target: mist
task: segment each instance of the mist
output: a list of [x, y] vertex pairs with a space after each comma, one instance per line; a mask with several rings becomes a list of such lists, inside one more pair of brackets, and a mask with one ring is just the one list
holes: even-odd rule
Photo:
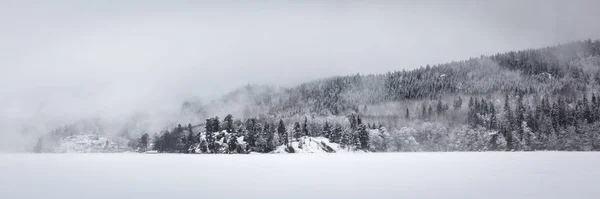
[[109, 124], [122, 124], [129, 118], [144, 115], [151, 124], [150, 130], [159, 130], [164, 125], [183, 117], [179, 112], [182, 101], [191, 100], [207, 102], [246, 84], [265, 84], [285, 87], [312, 80], [337, 75], [383, 73], [390, 71], [414, 69], [424, 65], [441, 63], [505, 51], [541, 47], [590, 38], [598, 39], [600, 27], [594, 24], [600, 16], [596, 9], [600, 6], [598, 1], [357, 1], [317, 1], [295, 2], [258, 1], [242, 3], [231, 1], [128, 1], [74, 1], [61, 0], [52, 2], [42, 1], [0, 1], [0, 42], [0, 147], [0, 151], [28, 151], [36, 137], [57, 127], [88, 118], [101, 118]]

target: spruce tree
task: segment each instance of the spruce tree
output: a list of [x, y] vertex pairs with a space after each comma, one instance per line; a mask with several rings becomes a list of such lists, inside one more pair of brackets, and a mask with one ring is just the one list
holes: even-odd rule
[[298, 138], [302, 137], [302, 130], [299, 123], [297, 122], [294, 123], [293, 131], [293, 135], [295, 139], [300, 139]]
[[309, 133], [307, 122], [307, 118], [306, 116], [303, 124], [302, 127], [301, 131], [302, 129], [302, 135], [305, 136], [310, 136]]
[[328, 122], [326, 121], [324, 125], [322, 133], [324, 136], [325, 137], [331, 140], [332, 135], [331, 128]]
[[358, 131], [359, 143], [358, 147], [363, 150], [369, 150], [370, 146], [369, 145], [369, 136], [368, 132], [365, 127], [364, 125], [360, 125]]
[[141, 137], [139, 141], [139, 152], [145, 152], [147, 149], [149, 141], [149, 135], [146, 133], [144, 133]]
[[524, 136], [524, 131], [522, 123], [525, 121], [525, 107], [523, 103], [523, 95], [519, 95], [517, 102], [517, 106], [515, 112], [516, 113], [516, 117], [515, 119], [518, 130], [519, 135], [519, 139], [522, 143], [523, 142]]
[[441, 116], [442, 115], [444, 111], [444, 107], [442, 102], [440, 98], [440, 101], [439, 99], [436, 107], [436, 112], [438, 116]]
[[234, 153], [236, 151], [238, 143], [237, 141], [237, 137], [235, 135], [231, 134], [227, 144], [228, 144], [228, 149], [229, 153]]
[[462, 104], [462, 99], [459, 95], [458, 97], [459, 98], [455, 100], [454, 103], [453, 108], [456, 110], [461, 108]]
[[277, 130], [279, 137], [280, 141], [278, 141], [282, 144], [287, 146], [288, 144], [288, 137], [284, 122], [282, 121], [284, 120], [280, 119], [279, 124]]
[[427, 114], [427, 119], [430, 119], [431, 118], [433, 114], [433, 110], [432, 106], [429, 106]]
[[258, 135], [257, 128], [257, 123], [255, 118], [250, 118], [246, 120], [246, 131], [244, 137], [245, 140], [248, 145], [248, 147], [253, 148], [256, 146], [256, 139]]
[[497, 129], [497, 123], [496, 112], [494, 107], [492, 103], [490, 101], [490, 119], [489, 128], [494, 130]]
[[513, 123], [513, 119], [512, 112], [510, 107], [510, 103], [508, 93], [505, 96], [505, 102], [504, 107], [505, 117], [502, 132], [503, 135], [506, 140], [507, 148], [509, 151], [514, 149], [513, 142], [513, 138], [512, 134], [513, 126], [512, 128]]
[[[196, 140], [197, 140], [194, 135], [192, 131], [190, 130], [188, 130], [188, 135], [186, 139], [186, 146], [185, 148], [186, 152], [190, 152], [191, 147], [196, 144]], [[190, 127], [189, 129], [191, 129]]]
[[231, 114], [228, 114], [224, 119], [223, 124], [224, 122], [223, 126], [224, 125], [223, 129], [229, 133], [230, 133], [234, 132], [234, 128], [233, 117]]
[[331, 135], [330, 141], [336, 143], [341, 143], [342, 135], [343, 130], [341, 125], [340, 124], [336, 124], [332, 132], [332, 137]]

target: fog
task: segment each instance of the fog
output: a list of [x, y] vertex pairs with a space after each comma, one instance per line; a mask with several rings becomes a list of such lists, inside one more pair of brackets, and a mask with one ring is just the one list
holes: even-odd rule
[[156, 128], [177, 116], [180, 105], [185, 100], [209, 101], [246, 84], [270, 84], [280, 86], [291, 86], [302, 82], [335, 75], [378, 73], [407, 69], [504, 51], [547, 46], [583, 39], [598, 39], [600, 28], [595, 20], [600, 19], [600, 2], [596, 1], [442, 1], [312, 1], [295, 2], [257, 1], [243, 3], [231, 1], [147, 1], [137, 0], [115, 1], [0, 1], [0, 151], [28, 151], [35, 137], [61, 125], [66, 125], [85, 118], [103, 118], [111, 123], [140, 113], [149, 115]]

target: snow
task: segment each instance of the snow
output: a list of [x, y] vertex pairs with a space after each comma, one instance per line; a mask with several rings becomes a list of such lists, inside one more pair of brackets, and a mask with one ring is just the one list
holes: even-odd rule
[[[290, 145], [293, 149], [293, 153], [333, 153], [342, 152], [347, 151], [342, 148], [336, 143], [331, 143], [327, 138], [321, 137], [310, 137], [304, 136], [295, 141], [291, 142]], [[272, 153], [291, 153], [287, 146], [282, 146], [277, 147], [277, 149]]]
[[115, 140], [106, 137], [95, 134], [80, 134], [70, 136], [60, 139], [58, 146], [54, 148], [53, 152], [60, 153], [87, 153], [110, 152], [116, 152], [123, 151], [127, 150], [126, 143], [125, 139]]
[[141, 154], [130, 153], [116, 154], [0, 154], [0, 198], [59, 198], [63, 199], [78, 198], [100, 199], [121, 198], [283, 198], [496, 198], [504, 199], [509, 198], [597, 198], [600, 193], [596, 183], [600, 176], [600, 153], [582, 152], [474, 152], [470, 153], [355, 153], [333, 154], [277, 154], [231, 155]]

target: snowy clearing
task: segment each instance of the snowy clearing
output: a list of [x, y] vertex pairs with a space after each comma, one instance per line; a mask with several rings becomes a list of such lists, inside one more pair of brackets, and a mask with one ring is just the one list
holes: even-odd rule
[[308, 154], [213, 155], [153, 154], [0, 154], [0, 198], [97, 198], [101, 199], [118, 198], [348, 198], [559, 198], [598, 198], [600, 191], [597, 187], [597, 181], [600, 177], [600, 153], [586, 152], [486, 152], [482, 153], [380, 153]]

